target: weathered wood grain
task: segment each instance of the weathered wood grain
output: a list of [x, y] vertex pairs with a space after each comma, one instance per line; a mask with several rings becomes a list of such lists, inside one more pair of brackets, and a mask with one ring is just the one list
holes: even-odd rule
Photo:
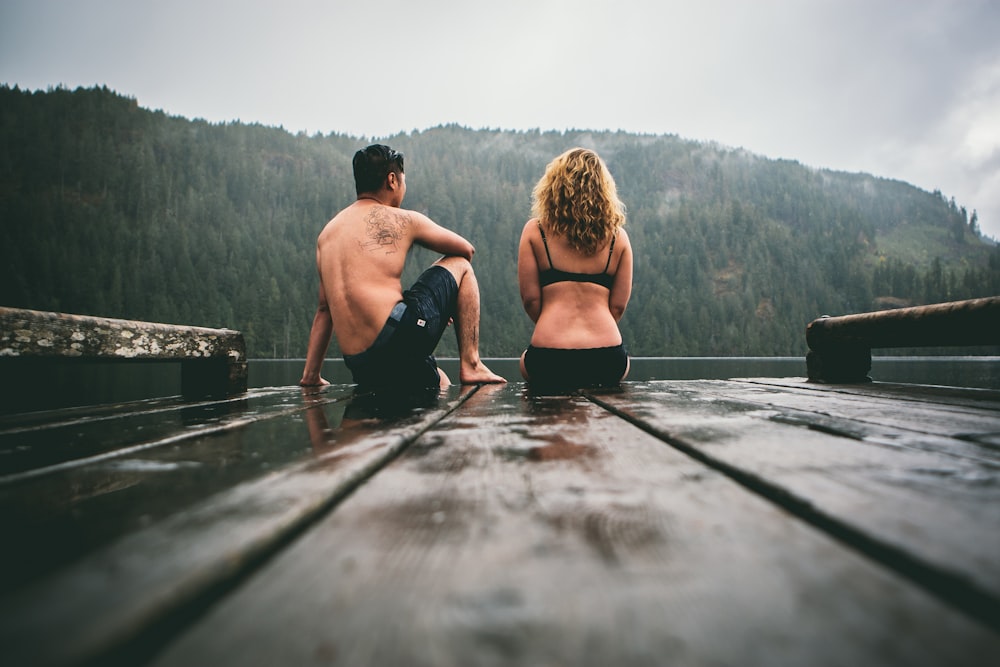
[[1000, 412], [1000, 391], [980, 388], [965, 388], [942, 386], [884, 383], [880, 382], [870, 385], [835, 386], [810, 383], [806, 385], [793, 379], [753, 378], [750, 382], [798, 392], [807, 390], [820, 395], [828, 394], [875, 398], [887, 405], [887, 414], [893, 414], [899, 410], [894, 406], [896, 400], [909, 407], [909, 413], [919, 412], [925, 403], [953, 412], [962, 408], [974, 408], [995, 416], [984, 423], [986, 430], [963, 432], [956, 429], [946, 413], [944, 423], [952, 428], [946, 428], [949, 435], [959, 439], [970, 440], [993, 449], [1000, 448]]
[[811, 350], [823, 352], [843, 346], [863, 346], [869, 348], [881, 348], [996, 345], [1000, 344], [1000, 296], [966, 300], [822, 318], [811, 321], [807, 327], [807, 342]]
[[[115, 458], [121, 458], [156, 448], [241, 427], [285, 413], [293, 413], [302, 409], [300, 405], [290, 404], [287, 397], [297, 397], [298, 391], [253, 390], [241, 396], [225, 400], [197, 402], [162, 402], [156, 405], [124, 405], [112, 412], [102, 405], [95, 412], [77, 411], [62, 419], [60, 410], [54, 416], [34, 415], [34, 424], [0, 427], [0, 486], [26, 478], [35, 477], [77, 466]], [[351, 389], [345, 388], [339, 392], [344, 396], [349, 395]]]
[[219, 492], [146, 528], [133, 531], [62, 570], [5, 594], [0, 600], [0, 664], [65, 665], [110, 660], [131, 664], [171, 623], [228, 586], [285, 543], [359, 483], [392, 458], [411, 441], [466, 398], [457, 388], [421, 410], [392, 413], [372, 409], [361, 399], [331, 403], [322, 392], [293, 389], [300, 396], [297, 422], [287, 416], [255, 422], [240, 434], [243, 441], [276, 442], [279, 438], [312, 448], [312, 454], [304, 460]]
[[[154, 665], [206, 664], [607, 665], [902, 665], [980, 665], [984, 656], [1000, 656], [1000, 637], [930, 595], [690, 457], [581, 397], [532, 398], [516, 386], [480, 388], [461, 408], [420, 436], [407, 450], [208, 613], [160, 655]], [[606, 399], [636, 412], [655, 410], [655, 401], [643, 402], [645, 387]], [[664, 410], [689, 413], [709, 443], [721, 432], [669, 395]]]
[[871, 348], [929, 347], [934, 346], [987, 346], [1000, 345], [1000, 296], [968, 300], [815, 319], [807, 325], [806, 338], [810, 350], [806, 358], [809, 379], [820, 382], [849, 383], [866, 381], [871, 365]]
[[180, 361], [183, 365], [182, 378], [183, 393], [187, 396], [239, 394], [247, 390], [247, 361], [244, 338], [241, 332], [232, 330], [118, 319], [4, 307], [0, 307], [0, 357], [39, 357], [43, 358], [129, 360], [135, 359]]
[[[745, 382], [693, 384], [689, 387], [708, 396], [751, 403], [781, 410], [781, 415], [774, 418], [844, 437], [852, 438], [887, 447], [907, 447], [932, 451], [945, 456], [974, 459], [986, 466], [1000, 468], [1000, 450], [985, 441], [1000, 428], [1000, 392], [984, 392], [981, 400], [964, 404], [952, 400], [947, 393], [939, 393], [937, 402], [928, 394], [923, 397], [902, 396], [890, 391], [878, 393], [874, 390], [853, 391], [843, 388], [833, 393], [816, 384], [778, 385], [768, 382], [749, 381]], [[877, 384], [870, 387], [890, 390], [892, 385]], [[990, 395], [994, 401], [984, 400]]]
[[[666, 440], [829, 531], [902, 572], [985, 623], [1000, 629], [1000, 479], [995, 462], [986, 458], [990, 450], [982, 448], [983, 457], [954, 457], [944, 436], [926, 437], [923, 448], [894, 446], [883, 427], [877, 439], [864, 435], [868, 424], [857, 421], [854, 434], [839, 433], [824, 427], [828, 417], [803, 418], [807, 411], [794, 409], [797, 400], [816, 410], [811, 392], [789, 393], [781, 399], [767, 393], [766, 386], [751, 399], [744, 385], [696, 382], [632, 384], [625, 393], [594, 398]], [[885, 422], [898, 422], [897, 439], [905, 442], [916, 437], [901, 424], [921, 423], [926, 404], [907, 410], [902, 402], [881, 407]], [[873, 415], [849, 399], [846, 404], [836, 394], [826, 395], [825, 413], [839, 413], [843, 422], [856, 409], [870, 420]], [[952, 439], [955, 448], [967, 447], [969, 443]], [[968, 419], [981, 424], [978, 411]]]
[[[8, 544], [0, 552], [0, 593], [12, 589], [105, 545], [109, 541], [138, 530], [216, 493], [284, 466], [313, 456], [302, 420], [307, 407], [299, 388], [279, 391], [252, 392], [246, 401], [224, 401], [192, 407], [163, 404], [143, 414], [129, 404], [116, 413], [102, 412], [91, 421], [78, 414], [68, 422], [55, 422], [51, 430], [32, 426], [33, 443], [57, 456], [79, 451], [71, 434], [78, 430], [99, 444], [103, 434], [120, 448], [81, 458], [76, 458], [0, 478], [0, 530]], [[352, 390], [346, 386], [308, 396], [311, 402], [326, 404], [349, 400]], [[299, 438], [287, 438], [288, 432], [299, 433]]]
[[869, 395], [881, 398], [899, 398], [909, 402], [922, 401], [937, 404], [946, 403], [950, 405], [983, 408], [995, 411], [1000, 400], [1000, 391], [986, 388], [945, 386], [928, 384], [907, 384], [883, 382], [844, 386], [809, 383], [803, 378], [782, 378], [755, 377], [751, 378], [732, 378], [732, 380], [785, 388], [797, 391], [807, 390], [819, 393], [844, 394], [859, 396]]

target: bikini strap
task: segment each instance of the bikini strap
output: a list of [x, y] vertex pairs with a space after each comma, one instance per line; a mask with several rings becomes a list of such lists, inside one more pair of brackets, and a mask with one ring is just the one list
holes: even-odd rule
[[607, 273], [611, 260], [615, 242], [617, 235], [617, 230], [612, 238], [609, 249], [609, 253], [606, 265], [603, 273]]
[[554, 270], [554, 266], [551, 257], [545, 234], [540, 221], [537, 221], [537, 223], [545, 249], [546, 253], [549, 263], [549, 268]]

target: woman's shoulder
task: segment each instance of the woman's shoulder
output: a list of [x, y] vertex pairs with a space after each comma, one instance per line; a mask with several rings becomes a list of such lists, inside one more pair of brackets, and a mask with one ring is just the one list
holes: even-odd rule
[[539, 233], [539, 222], [537, 218], [530, 218], [524, 225], [522, 229], [522, 237], [528, 237], [532, 235], [537, 236]]

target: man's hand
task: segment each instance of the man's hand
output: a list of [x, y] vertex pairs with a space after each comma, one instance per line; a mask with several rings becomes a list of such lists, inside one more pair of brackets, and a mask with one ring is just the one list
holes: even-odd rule
[[299, 386], [306, 387], [326, 386], [332, 384], [320, 376], [309, 377], [304, 375], [299, 382]]

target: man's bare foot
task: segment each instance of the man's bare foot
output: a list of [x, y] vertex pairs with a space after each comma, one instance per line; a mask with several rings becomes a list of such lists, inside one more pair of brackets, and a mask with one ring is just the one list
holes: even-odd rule
[[496, 384], [507, 383], [506, 379], [494, 373], [480, 361], [478, 364], [468, 367], [463, 363], [460, 370], [460, 379], [462, 384]]

